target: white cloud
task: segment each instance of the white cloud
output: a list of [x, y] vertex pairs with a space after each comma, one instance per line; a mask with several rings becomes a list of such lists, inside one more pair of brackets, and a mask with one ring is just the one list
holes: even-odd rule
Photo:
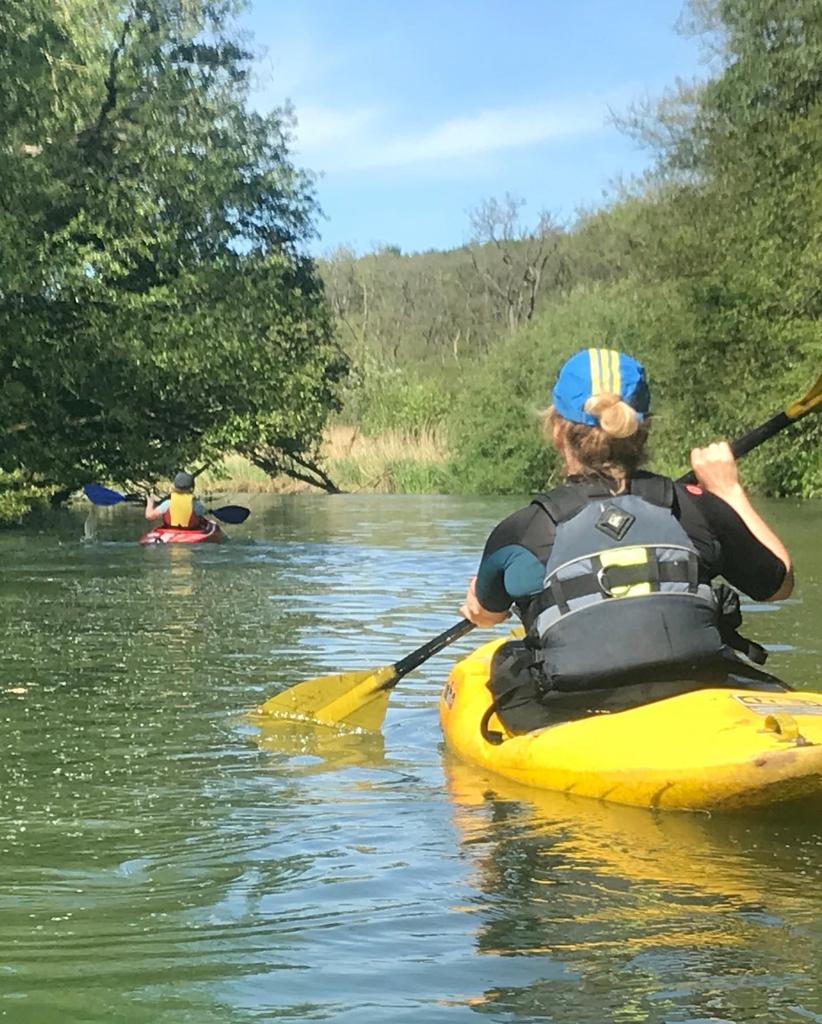
[[591, 132], [601, 128], [604, 120], [602, 108], [592, 109], [588, 106], [557, 108], [540, 107], [485, 110], [473, 116], [451, 119], [420, 135], [397, 140], [384, 146], [371, 156], [383, 165], [397, 165], [435, 160], [446, 160], [470, 157], [506, 149], [543, 143], [554, 139]]
[[386, 115], [375, 109], [334, 110], [317, 106], [298, 108], [297, 150], [318, 170], [336, 171], [373, 169], [458, 161], [599, 131], [605, 126], [608, 104], [605, 99], [590, 99], [576, 103], [550, 104], [489, 109], [470, 115], [447, 119], [421, 132], [392, 135], [385, 130]]
[[361, 140], [366, 136], [368, 129], [378, 121], [379, 114], [378, 110], [365, 108], [346, 110], [336, 110], [314, 105], [301, 105], [297, 111], [297, 123], [296, 136], [300, 150], [304, 152], [334, 152], [339, 144], [348, 144], [352, 139]]

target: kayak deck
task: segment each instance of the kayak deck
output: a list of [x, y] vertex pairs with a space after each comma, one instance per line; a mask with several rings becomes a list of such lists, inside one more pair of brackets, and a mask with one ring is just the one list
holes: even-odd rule
[[218, 523], [209, 520], [207, 528], [194, 530], [160, 526], [151, 530], [139, 538], [139, 543], [145, 545], [176, 543], [190, 544], [203, 543], [218, 543], [224, 541], [226, 537]]
[[462, 759], [529, 786], [560, 791], [636, 806], [671, 809], [728, 810], [762, 806], [822, 793], [822, 693], [794, 692], [775, 693], [736, 689], [702, 689], [616, 713], [597, 715], [512, 736], [493, 714], [488, 727], [503, 733], [504, 741], [497, 746], [483, 739], [480, 724], [491, 703], [488, 681], [491, 658], [505, 638], [489, 642], [454, 666], [440, 699], [440, 719], [447, 743]]

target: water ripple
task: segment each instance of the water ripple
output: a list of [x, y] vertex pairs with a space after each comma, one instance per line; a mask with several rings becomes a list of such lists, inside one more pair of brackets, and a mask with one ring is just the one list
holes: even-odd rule
[[[133, 542], [141, 523], [129, 510], [99, 518], [96, 541], [82, 543], [82, 518], [62, 518], [52, 531], [0, 535], [4, 572], [0, 593], [0, 714], [5, 744], [0, 770], [0, 1014], [16, 1024], [175, 1024], [329, 1020], [360, 1023], [489, 1021], [578, 1023], [820, 1020], [821, 819], [784, 812], [764, 820], [661, 816], [519, 789], [444, 758], [437, 722], [436, 699], [449, 662], [474, 643], [468, 637], [399, 683], [380, 735], [307, 726], [259, 730], [244, 715], [263, 698], [298, 680], [335, 671], [388, 665], [452, 624], [489, 525], [515, 505], [511, 500], [342, 496], [301, 499], [253, 498], [253, 518], [223, 549], [145, 551]], [[792, 604], [756, 619], [780, 669], [822, 688], [811, 643], [821, 597], [814, 583]], [[809, 546], [808, 579], [822, 579], [820, 556]]]

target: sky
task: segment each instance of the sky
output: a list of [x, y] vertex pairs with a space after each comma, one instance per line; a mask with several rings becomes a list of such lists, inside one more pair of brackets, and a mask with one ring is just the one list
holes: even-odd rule
[[633, 103], [663, 95], [679, 78], [688, 80], [708, 74], [700, 39], [676, 31], [683, 18], [683, 0], [286, 0], [253, 0], [241, 21], [257, 57], [253, 105], [262, 112], [292, 102], [298, 123], [292, 150], [294, 162], [319, 174], [317, 189], [323, 213], [314, 250], [319, 255], [345, 245], [361, 253], [389, 243], [409, 252], [460, 246], [471, 236], [468, 211], [485, 199], [510, 193], [524, 201], [523, 222], [534, 224], [543, 210], [569, 225], [579, 210], [601, 204], [618, 180], [642, 172], [653, 158], [611, 124], [612, 112], [625, 112]]

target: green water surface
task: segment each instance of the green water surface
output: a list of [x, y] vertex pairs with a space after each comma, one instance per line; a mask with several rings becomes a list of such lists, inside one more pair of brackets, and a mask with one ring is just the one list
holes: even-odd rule
[[[519, 789], [454, 762], [442, 749], [436, 711], [438, 691], [450, 663], [477, 640], [468, 637], [405, 679], [393, 694], [382, 734], [355, 735], [300, 729], [279, 737], [262, 734], [244, 717], [259, 701], [291, 682], [328, 672], [389, 664], [452, 623], [489, 527], [517, 504], [510, 499], [379, 496], [294, 496], [252, 498], [253, 515], [223, 547], [141, 549], [139, 509], [102, 511], [89, 523], [82, 508], [0, 535], [0, 1018], [19, 1024], [233, 1024], [276, 1021], [403, 1022], [701, 1022], [822, 1022], [822, 804], [740, 817], [660, 814]], [[822, 502], [765, 505], [797, 559], [797, 596], [780, 606], [749, 607], [747, 629], [773, 651], [768, 668], [803, 688], [822, 690]]]

